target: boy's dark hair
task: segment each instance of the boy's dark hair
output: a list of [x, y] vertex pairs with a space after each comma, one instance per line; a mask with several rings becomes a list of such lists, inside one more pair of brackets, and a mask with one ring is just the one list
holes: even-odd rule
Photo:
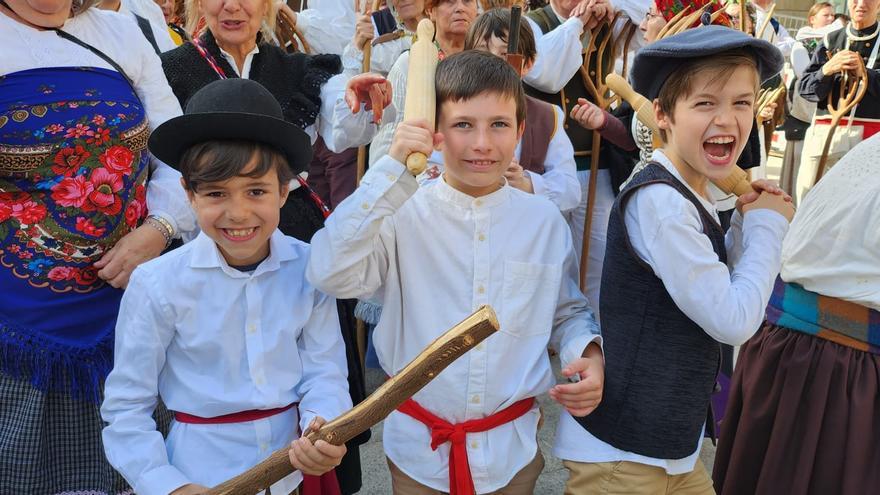
[[[254, 178], [263, 176], [274, 169], [277, 174], [280, 186], [284, 186], [294, 178], [294, 173], [290, 168], [284, 155], [274, 148], [258, 142], [235, 140], [216, 140], [196, 144], [185, 151], [179, 163], [179, 169], [187, 189], [197, 193], [198, 187], [207, 183], [220, 182], [239, 176]], [[242, 173], [255, 160], [255, 167], [248, 173]]]
[[[760, 83], [757, 65], [754, 55], [750, 51], [743, 49], [736, 49], [709, 56], [696, 58], [688, 61], [677, 70], [673, 72], [662, 86], [657, 99], [661, 110], [672, 120], [676, 102], [680, 99], [689, 96], [694, 90], [693, 86], [697, 78], [709, 72], [712, 76], [709, 84], [724, 83], [730, 78], [737, 68], [745, 66], [753, 69], [755, 77], [755, 85], [756, 95]], [[667, 142], [666, 133], [661, 128], [660, 135], [662, 141]]]
[[437, 67], [435, 80], [436, 84], [436, 114], [439, 118], [441, 105], [446, 101], [458, 101], [470, 99], [484, 93], [496, 93], [513, 99], [516, 104], [516, 117], [518, 125], [525, 121], [526, 114], [525, 94], [518, 74], [506, 61], [488, 52], [470, 50], [451, 55], [440, 62]]
[[[482, 41], [488, 43], [493, 35], [507, 43], [511, 16], [510, 9], [502, 8], [494, 8], [479, 15], [470, 28], [464, 46], [464, 50], [471, 50]], [[537, 55], [534, 36], [526, 21], [522, 21], [520, 25], [518, 51], [523, 57], [526, 64], [533, 63]]]

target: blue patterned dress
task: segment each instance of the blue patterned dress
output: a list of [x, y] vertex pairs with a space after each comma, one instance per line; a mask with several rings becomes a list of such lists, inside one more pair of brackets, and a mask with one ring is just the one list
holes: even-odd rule
[[103, 382], [113, 365], [113, 331], [122, 292], [99, 279], [94, 263], [146, 218], [146, 184], [150, 167], [146, 146], [149, 130], [144, 108], [128, 81], [117, 72], [99, 68], [66, 67], [25, 70], [0, 76], [0, 292], [0, 399], [0, 472], [16, 476], [0, 476], [0, 493], [115, 493], [128, 489], [119, 476], [106, 464], [100, 440], [101, 421], [98, 412]]

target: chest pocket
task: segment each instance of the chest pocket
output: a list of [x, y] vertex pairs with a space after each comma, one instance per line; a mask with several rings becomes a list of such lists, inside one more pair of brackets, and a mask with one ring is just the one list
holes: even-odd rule
[[561, 265], [505, 261], [502, 294], [502, 310], [501, 331], [519, 337], [525, 337], [546, 334], [551, 331], [560, 289], [562, 270]]

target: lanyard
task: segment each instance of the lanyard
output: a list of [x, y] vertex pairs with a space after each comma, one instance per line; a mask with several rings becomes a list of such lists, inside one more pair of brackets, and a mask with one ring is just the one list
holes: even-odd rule
[[[190, 40], [204, 60], [208, 63], [221, 79], [227, 79], [227, 76], [216, 60], [205, 48], [202, 41], [197, 36]], [[322, 215], [325, 219], [330, 215], [331, 211], [320, 197], [308, 183], [297, 173], [295, 177], [298, 182], [309, 194], [312, 200], [321, 211]]]

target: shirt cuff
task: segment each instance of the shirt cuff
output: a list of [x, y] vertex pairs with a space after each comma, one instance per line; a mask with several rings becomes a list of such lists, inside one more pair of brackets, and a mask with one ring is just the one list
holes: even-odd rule
[[753, 232], [760, 231], [768, 231], [775, 235], [780, 244], [789, 228], [789, 222], [782, 214], [770, 209], [762, 208], [749, 211], [743, 218], [743, 228], [744, 244], [747, 244]]
[[524, 171], [527, 173], [530, 179], [532, 184], [533, 194], [547, 197], [547, 187], [543, 176], [528, 170]]
[[567, 366], [577, 359], [581, 358], [588, 345], [595, 342], [600, 348], [604, 361], [604, 352], [603, 343], [601, 335], [585, 335], [574, 339], [560, 352], [560, 361], [563, 368]]
[[166, 495], [183, 486], [192, 482], [185, 475], [172, 465], [166, 465], [153, 469], [142, 475], [139, 480], [135, 483], [135, 492], [140, 495]]

